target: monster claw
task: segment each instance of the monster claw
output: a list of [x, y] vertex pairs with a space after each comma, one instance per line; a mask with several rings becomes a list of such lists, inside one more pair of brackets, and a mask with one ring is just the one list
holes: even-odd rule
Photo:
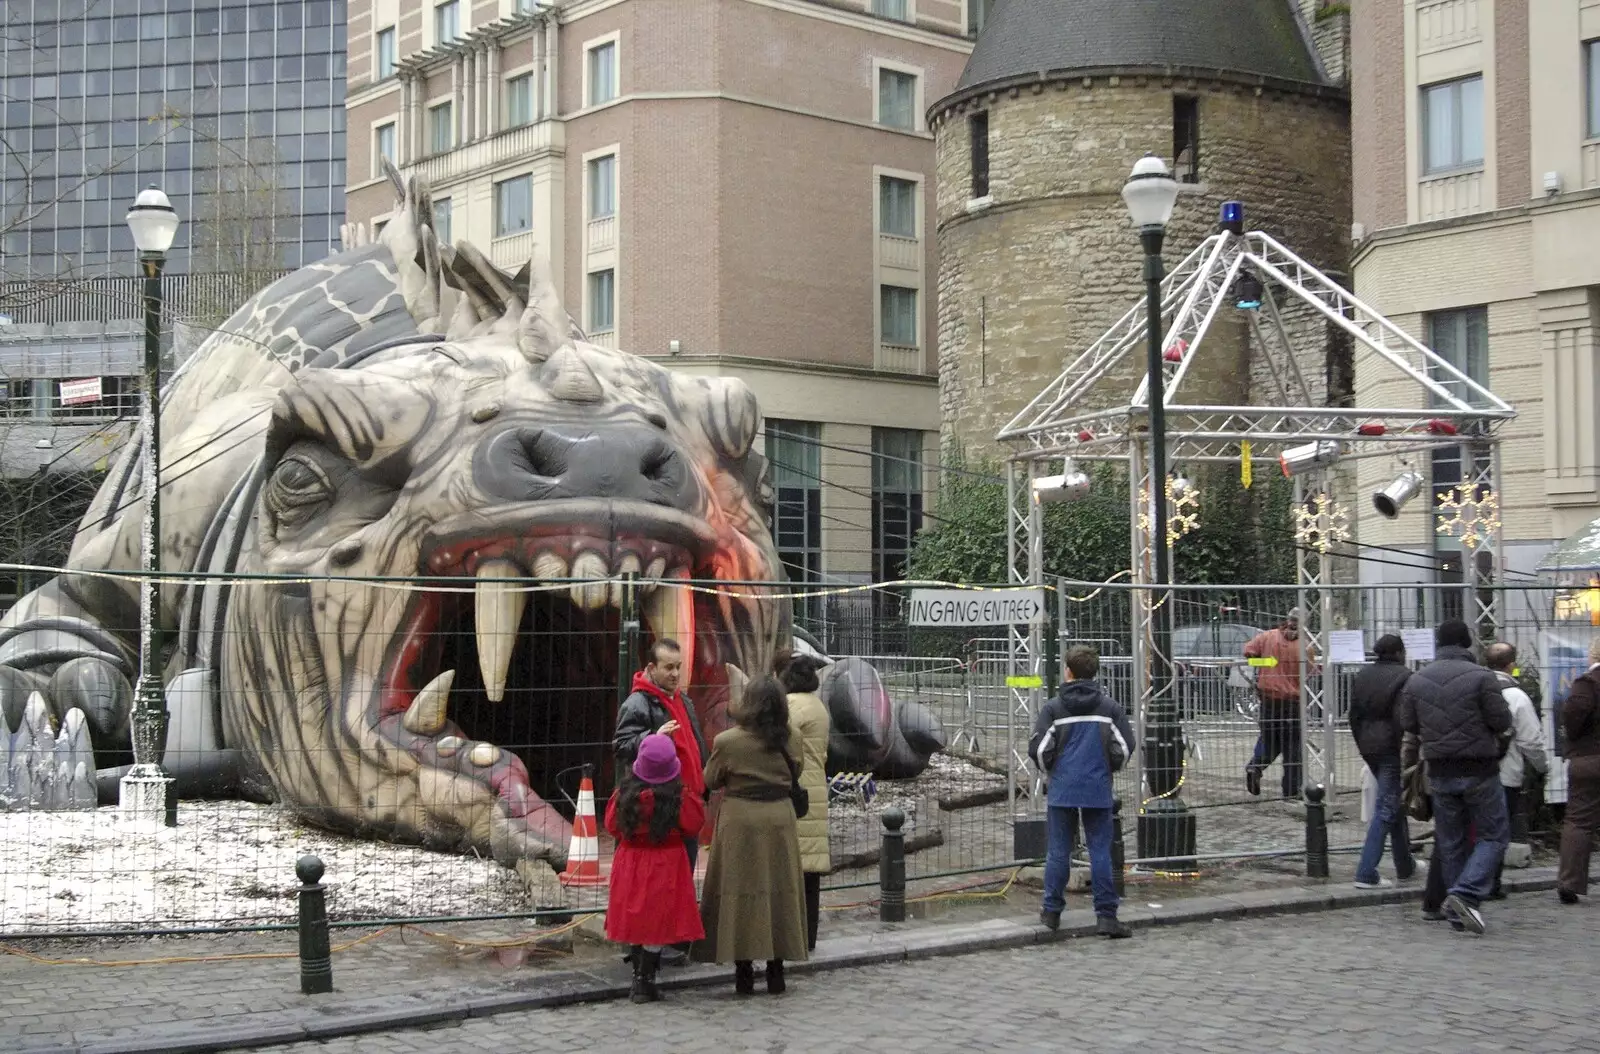
[[454, 669], [443, 671], [419, 692], [402, 718], [402, 723], [406, 730], [418, 735], [427, 736], [436, 735], [445, 727], [449, 694], [455, 675]]
[[133, 690], [126, 676], [114, 665], [103, 658], [79, 657], [62, 664], [53, 675], [48, 689], [53, 711], [61, 719], [74, 708], [81, 710], [96, 741], [104, 748], [113, 749], [127, 745], [130, 740], [130, 720], [133, 707]]

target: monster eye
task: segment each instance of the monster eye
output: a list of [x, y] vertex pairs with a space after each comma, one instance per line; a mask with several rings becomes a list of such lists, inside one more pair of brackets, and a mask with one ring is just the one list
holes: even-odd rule
[[760, 425], [760, 414], [756, 398], [743, 381], [730, 378], [717, 378], [705, 380], [709, 396], [709, 432], [719, 452], [730, 459], [742, 459], [748, 452]]
[[313, 517], [320, 507], [332, 499], [335, 489], [321, 467], [302, 457], [291, 455], [284, 458], [273, 471], [264, 495], [265, 504], [279, 527], [293, 529], [302, 525]]

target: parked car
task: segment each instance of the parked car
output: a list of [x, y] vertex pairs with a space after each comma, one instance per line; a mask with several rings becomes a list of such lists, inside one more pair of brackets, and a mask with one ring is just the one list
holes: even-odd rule
[[1177, 700], [1184, 720], [1236, 714], [1253, 717], [1256, 711], [1253, 670], [1243, 658], [1243, 647], [1261, 631], [1249, 624], [1218, 621], [1177, 626], [1172, 633], [1172, 649]]

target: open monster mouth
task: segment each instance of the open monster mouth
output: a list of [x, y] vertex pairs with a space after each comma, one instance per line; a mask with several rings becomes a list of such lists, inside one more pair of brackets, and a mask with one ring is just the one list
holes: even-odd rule
[[[723, 615], [714, 595], [688, 589], [688, 580], [713, 578], [712, 552], [705, 539], [681, 530], [621, 533], [603, 539], [573, 527], [544, 524], [471, 536], [454, 535], [426, 550], [424, 574], [475, 578], [473, 592], [416, 591], [388, 654], [378, 698], [378, 727], [423, 763], [487, 784], [512, 820], [564, 852], [578, 768], [592, 764], [602, 793], [613, 784], [611, 741], [619, 695], [633, 671], [621, 669], [625, 604], [638, 620], [637, 657], [642, 661], [654, 639], [677, 639], [684, 653], [686, 679], [704, 721], [708, 708], [721, 709], [727, 678], [720, 659]], [[625, 575], [636, 575], [632, 604], [624, 598]]]

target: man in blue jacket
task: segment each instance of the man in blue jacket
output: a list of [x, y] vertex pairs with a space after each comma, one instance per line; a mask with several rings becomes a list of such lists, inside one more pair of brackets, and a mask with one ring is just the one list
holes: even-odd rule
[[1119, 902], [1113, 878], [1112, 855], [1113, 774], [1124, 766], [1135, 738], [1124, 711], [1095, 681], [1100, 666], [1094, 649], [1076, 645], [1065, 656], [1065, 679], [1058, 696], [1041, 707], [1030, 742], [1030, 755], [1047, 779], [1048, 842], [1041, 921], [1051, 930], [1058, 929], [1069, 873], [1075, 811], [1081, 816], [1088, 852], [1098, 935], [1110, 938], [1128, 938], [1132, 932], [1116, 918]]

